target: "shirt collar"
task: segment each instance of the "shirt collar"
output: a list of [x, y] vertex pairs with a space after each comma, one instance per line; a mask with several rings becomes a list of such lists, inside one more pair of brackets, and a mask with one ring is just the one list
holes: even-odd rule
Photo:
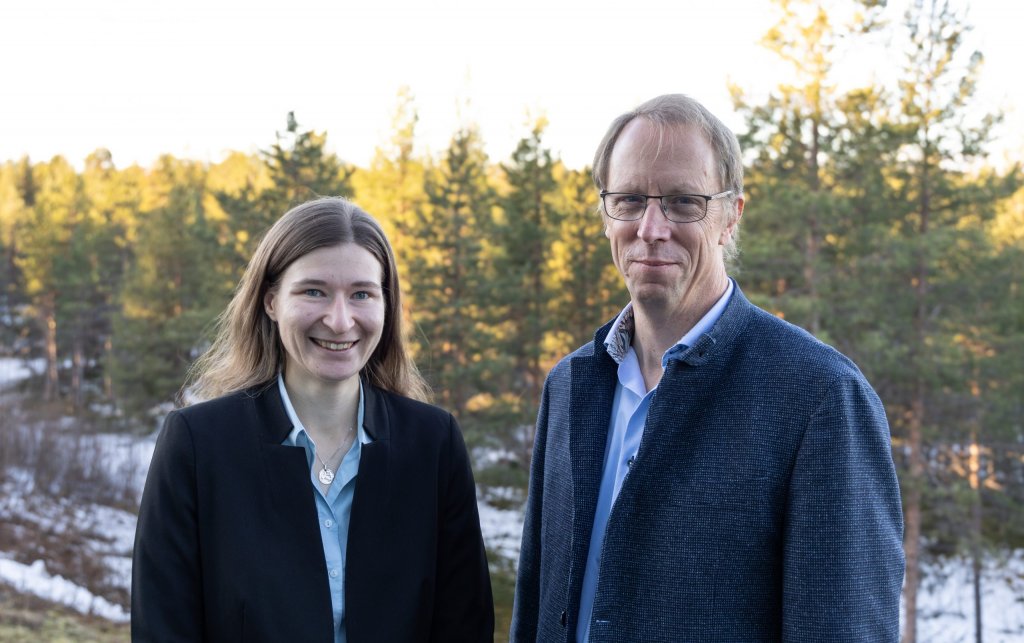
[[[735, 288], [733, 280], [729, 277], [726, 291], [700, 320], [673, 346], [663, 355], [662, 362], [663, 368], [672, 356], [691, 346], [704, 334], [711, 330], [724, 311]], [[635, 328], [635, 320], [632, 302], [629, 302], [616, 318], [604, 342], [608, 353], [617, 364], [621, 364], [631, 349], [632, 338]]]
[[[298, 417], [290, 400], [283, 378], [283, 374], [279, 374], [278, 379], [279, 392], [286, 412], [293, 428], [284, 442], [285, 445], [298, 446], [302, 445], [301, 437], [311, 443], [303, 424]], [[357, 418], [357, 437], [360, 444], [366, 444], [372, 441], [364, 428], [364, 395], [361, 381], [360, 380], [359, 399]]]

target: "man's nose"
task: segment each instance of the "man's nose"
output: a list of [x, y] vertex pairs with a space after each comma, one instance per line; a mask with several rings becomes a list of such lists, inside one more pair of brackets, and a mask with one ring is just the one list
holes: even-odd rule
[[638, 224], [637, 236], [642, 240], [649, 243], [655, 241], [668, 239], [670, 237], [673, 223], [667, 219], [666, 215], [662, 208], [660, 199], [654, 199], [652, 198], [647, 201], [645, 212]]

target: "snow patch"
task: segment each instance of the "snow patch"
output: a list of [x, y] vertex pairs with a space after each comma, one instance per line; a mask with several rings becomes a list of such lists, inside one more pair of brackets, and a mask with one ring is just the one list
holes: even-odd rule
[[31, 594], [50, 601], [68, 606], [84, 614], [95, 615], [117, 622], [128, 622], [130, 614], [123, 608], [91, 593], [86, 589], [59, 576], [49, 575], [43, 560], [37, 560], [28, 566], [6, 558], [0, 558], [0, 580], [10, 585], [20, 592]]
[[7, 357], [0, 357], [0, 389], [7, 387], [35, 375], [41, 374], [45, 368], [45, 360], [40, 358], [31, 360]]
[[478, 500], [478, 509], [484, 541], [487, 548], [504, 558], [513, 561], [517, 561], [520, 553], [521, 538], [524, 516], [521, 508], [513, 509], [499, 509], [482, 500]]

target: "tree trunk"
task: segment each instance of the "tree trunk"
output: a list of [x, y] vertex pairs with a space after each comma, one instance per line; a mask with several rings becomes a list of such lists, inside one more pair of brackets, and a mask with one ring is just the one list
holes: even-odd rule
[[[981, 595], [982, 549], [982, 515], [981, 492], [981, 449], [978, 440], [978, 426], [981, 422], [976, 418], [976, 426], [972, 429], [971, 442], [969, 452], [969, 481], [972, 491], [972, 519], [971, 550], [973, 578], [973, 595], [975, 615], [975, 643], [982, 643], [982, 599]], [[979, 388], [975, 384], [972, 388], [976, 400], [980, 395]]]
[[84, 404], [83, 384], [84, 374], [84, 360], [82, 344], [82, 337], [76, 336], [73, 343], [72, 360], [72, 399], [75, 412], [81, 411]]
[[807, 330], [817, 337], [820, 331], [820, 320], [817, 265], [819, 250], [821, 244], [819, 214], [821, 185], [818, 158], [820, 152], [819, 129], [819, 122], [817, 117], [811, 119], [811, 144], [808, 156], [808, 175], [812, 200], [807, 217], [807, 226], [805, 242], [804, 275], [810, 306], [810, 316], [807, 322]]
[[57, 340], [57, 325], [55, 313], [55, 306], [52, 294], [43, 301], [43, 320], [46, 354], [46, 375], [44, 393], [44, 400], [49, 401], [55, 400], [59, 393], [58, 349]]
[[930, 164], [927, 126], [925, 126], [920, 189], [920, 219], [917, 232], [917, 254], [913, 278], [913, 291], [915, 299], [913, 356], [916, 372], [910, 412], [907, 447], [909, 451], [909, 491], [906, 496], [906, 507], [904, 544], [906, 560], [906, 573], [904, 591], [906, 615], [903, 643], [916, 643], [917, 592], [920, 582], [920, 550], [922, 493], [925, 469], [923, 430], [926, 407], [926, 392], [927, 384], [925, 380], [928, 329], [927, 302], [929, 270], [924, 248], [929, 230], [930, 208]]
[[[113, 402], [113, 382], [110, 373], [110, 368], [104, 366], [103, 371], [103, 377], [104, 397], [106, 401]], [[105, 364], [110, 364], [112, 361], [113, 346], [112, 345], [112, 337], [109, 333], [105, 338], [104, 342]]]
[[909, 474], [904, 496], [905, 504], [904, 546], [906, 561], [906, 570], [904, 588], [905, 619], [902, 643], [916, 643], [917, 592], [920, 582], [920, 569], [919, 558], [921, 527], [921, 489], [924, 479], [924, 459], [922, 451], [921, 426], [921, 418], [923, 414], [923, 387], [919, 385], [913, 401], [908, 433], [907, 447], [909, 451]]

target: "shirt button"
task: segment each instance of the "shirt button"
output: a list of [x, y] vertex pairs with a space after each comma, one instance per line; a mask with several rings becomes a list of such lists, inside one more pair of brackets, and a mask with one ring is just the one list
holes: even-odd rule
[[329, 519], [328, 519], [324, 521], [324, 526], [327, 528], [331, 528], [335, 525], [334, 524], [333, 520]]
[[330, 572], [330, 577], [333, 578], [337, 578], [339, 574], [339, 573], [338, 569], [332, 569]]

